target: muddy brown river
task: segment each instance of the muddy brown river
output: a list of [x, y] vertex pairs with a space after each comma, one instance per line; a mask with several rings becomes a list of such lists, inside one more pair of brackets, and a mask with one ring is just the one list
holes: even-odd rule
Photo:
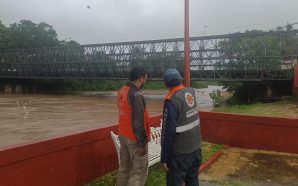
[[[59, 135], [111, 125], [116, 124], [118, 119], [117, 117], [118, 113], [116, 106], [116, 92], [86, 92], [79, 95], [58, 95], [36, 94], [0, 94], [0, 147], [8, 147], [12, 145], [16, 145], [43, 139]], [[167, 92], [166, 90], [160, 90], [156, 91], [144, 91], [144, 93], [149, 113], [151, 116], [161, 114], [162, 110], [163, 100]], [[199, 105], [199, 109], [206, 110], [210, 110], [212, 107], [212, 103], [208, 95], [209, 89], [203, 89], [201, 90], [197, 90], [197, 98]]]

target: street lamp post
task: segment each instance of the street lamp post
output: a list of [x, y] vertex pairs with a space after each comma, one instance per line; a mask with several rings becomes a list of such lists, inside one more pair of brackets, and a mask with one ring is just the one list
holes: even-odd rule
[[184, 24], [184, 60], [185, 66], [184, 73], [185, 87], [190, 87], [190, 47], [189, 30], [189, 0], [185, 0], [185, 14], [184, 19], [185, 17]]

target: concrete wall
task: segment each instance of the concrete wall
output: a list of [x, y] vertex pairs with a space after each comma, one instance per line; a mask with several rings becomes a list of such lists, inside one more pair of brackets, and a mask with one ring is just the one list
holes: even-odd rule
[[209, 142], [221, 144], [226, 144], [230, 146], [244, 148], [263, 150], [276, 151], [281, 152], [294, 153], [298, 154], [298, 119], [275, 118], [267, 117], [262, 117], [239, 115], [220, 113], [204, 112], [200, 112], [203, 139]]
[[[24, 145], [20, 145], [13, 147], [0, 149], [0, 186], [15, 186], [19, 185], [30, 186], [68, 186], [83, 185], [98, 177], [106, 174], [117, 169], [118, 165], [118, 160], [114, 145], [110, 136], [110, 131], [112, 130], [117, 132], [117, 125], [109, 127], [97, 129], [58, 137]], [[153, 126], [158, 126], [160, 122], [160, 117], [154, 117], [149, 120]]]
[[[83, 185], [94, 179], [117, 169], [118, 165], [118, 161], [114, 145], [110, 136], [110, 130], [117, 131], [117, 125], [109, 127], [96, 129], [62, 136], [29, 144], [0, 149], [0, 186], [14, 186], [18, 185], [35, 186], [70, 186]], [[298, 119], [288, 119], [237, 115], [218, 113], [200, 112], [203, 139], [210, 142], [245, 148], [268, 150], [294, 153], [298, 153]], [[154, 127], [159, 125], [161, 116], [151, 118], [150, 122]]]

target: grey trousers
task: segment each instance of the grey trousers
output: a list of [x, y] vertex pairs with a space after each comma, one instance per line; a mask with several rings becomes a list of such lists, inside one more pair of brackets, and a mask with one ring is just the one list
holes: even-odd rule
[[120, 144], [121, 145], [120, 152], [120, 163], [118, 172], [116, 185], [119, 186], [144, 186], [145, 184], [148, 173], [148, 146], [146, 146], [147, 150], [147, 152], [144, 156], [140, 156], [135, 153], [137, 153], [137, 149], [136, 142], [132, 141], [127, 138], [123, 136], [119, 136]]

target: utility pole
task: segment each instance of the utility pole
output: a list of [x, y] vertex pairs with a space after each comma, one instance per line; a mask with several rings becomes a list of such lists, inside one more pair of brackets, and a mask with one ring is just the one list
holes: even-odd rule
[[189, 0], [185, 0], [185, 5], [184, 28], [184, 61], [185, 65], [184, 74], [185, 87], [190, 87], [190, 47], [189, 30]]

